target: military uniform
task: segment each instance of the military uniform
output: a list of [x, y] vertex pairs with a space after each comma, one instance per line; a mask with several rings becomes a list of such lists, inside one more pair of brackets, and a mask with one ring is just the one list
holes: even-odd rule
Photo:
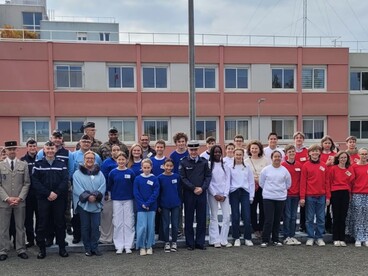
[[97, 152], [100, 156], [102, 160], [103, 161], [108, 158], [111, 157], [112, 146], [114, 145], [118, 145], [120, 147], [121, 151], [125, 152], [127, 155], [128, 157], [129, 155], [129, 150], [127, 146], [123, 143], [121, 141], [117, 140], [117, 142], [113, 143], [109, 141], [106, 142], [102, 144], [99, 148], [98, 152]]

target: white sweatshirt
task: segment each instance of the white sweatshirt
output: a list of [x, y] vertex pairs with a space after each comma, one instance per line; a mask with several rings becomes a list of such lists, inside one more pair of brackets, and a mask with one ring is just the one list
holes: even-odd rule
[[230, 188], [230, 168], [225, 164], [224, 163], [222, 167], [220, 162], [214, 162], [213, 165], [212, 175], [208, 190], [209, 194], [213, 196], [218, 195], [228, 197]]
[[249, 194], [249, 200], [253, 202], [255, 190], [255, 185], [253, 173], [249, 165], [245, 165], [245, 167], [241, 164], [233, 166], [230, 167], [231, 177], [230, 188], [230, 192], [232, 192], [238, 189], [238, 188], [242, 188], [248, 192]]
[[286, 168], [282, 166], [276, 168], [272, 165], [268, 165], [261, 171], [259, 183], [260, 186], [263, 190], [262, 194], [264, 199], [279, 200], [286, 200], [287, 196], [287, 191], [291, 185], [291, 178], [290, 174]]

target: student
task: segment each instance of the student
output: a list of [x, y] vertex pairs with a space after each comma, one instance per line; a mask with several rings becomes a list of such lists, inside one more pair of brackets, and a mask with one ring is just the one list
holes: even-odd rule
[[173, 136], [173, 140], [175, 144], [176, 148], [170, 155], [170, 159], [172, 159], [174, 163], [174, 167], [173, 172], [178, 174], [179, 172], [179, 165], [181, 160], [189, 155], [189, 153], [187, 149], [188, 136], [184, 133], [182, 132], [178, 132]]
[[[216, 248], [221, 248], [221, 246], [230, 247], [233, 245], [228, 242], [228, 236], [230, 225], [230, 206], [229, 201], [230, 179], [230, 168], [223, 163], [222, 158], [222, 148], [218, 145], [214, 145], [211, 149], [209, 158], [212, 175], [208, 190], [208, 201], [210, 209], [209, 239], [209, 244], [214, 246]], [[219, 205], [221, 206], [222, 214], [222, 224], [221, 231], [219, 230], [218, 213]]]
[[164, 140], [158, 140], [155, 144], [155, 149], [156, 155], [150, 158], [153, 164], [152, 173], [157, 177], [164, 172], [164, 165], [163, 167], [166, 157], [164, 156], [164, 152], [166, 145], [166, 144]]
[[116, 154], [118, 167], [114, 169], [109, 173], [108, 178], [107, 190], [110, 192], [111, 198], [113, 205], [113, 218], [112, 222], [114, 227], [113, 235], [113, 239], [116, 250], [116, 254], [122, 254], [124, 248], [127, 255], [132, 253], [131, 248], [133, 247], [135, 232], [134, 221], [133, 198], [133, 185], [135, 177], [135, 173], [126, 167], [127, 161], [128, 159], [126, 154], [120, 151]]
[[342, 151], [337, 154], [334, 158], [334, 164], [329, 170], [329, 179], [331, 194], [331, 201], [333, 216], [333, 239], [335, 247], [341, 246], [346, 247], [345, 238], [345, 223], [349, 206], [351, 185], [354, 179], [354, 170], [350, 166], [350, 160], [349, 156], [346, 152]]
[[367, 160], [368, 154], [368, 148], [361, 148], [358, 152], [360, 157], [358, 163], [352, 165], [355, 177], [351, 190], [351, 197], [350, 204], [348, 212], [347, 225], [348, 232], [355, 240], [355, 247], [362, 247], [362, 241], [364, 246], [368, 247], [368, 179], [367, 175], [368, 169], [368, 164]]
[[242, 135], [238, 134], [234, 137], [234, 140], [235, 148], [242, 148], [244, 149], [246, 145], [244, 143], [244, 137]]
[[287, 191], [291, 185], [291, 177], [288, 171], [285, 167], [281, 166], [282, 156], [280, 152], [276, 149], [271, 155], [272, 164], [265, 167], [261, 172], [259, 182], [260, 187], [262, 188], [265, 219], [263, 230], [261, 247], [267, 247], [270, 240], [271, 232], [272, 234], [272, 241], [274, 246], [282, 246], [282, 244], [279, 240], [279, 235], [280, 221], [285, 201], [287, 197]]
[[128, 162], [127, 167], [131, 169], [135, 174], [137, 176], [141, 174], [142, 172], [141, 164], [142, 160], [142, 155], [143, 151], [142, 147], [138, 144], [133, 144], [130, 149], [129, 152]]
[[235, 145], [234, 143], [230, 143], [225, 146], [225, 151], [226, 155], [223, 159], [224, 164], [228, 165], [229, 166], [233, 166], [234, 160], [234, 155]]
[[346, 152], [349, 154], [350, 158], [350, 163], [353, 164], [357, 163], [358, 162], [360, 157], [358, 153], [358, 151], [356, 147], [356, 143], [357, 139], [355, 136], [350, 136], [346, 138], [346, 144], [347, 148]]
[[[244, 237], [246, 246], [253, 246], [251, 238], [251, 234], [252, 230], [251, 225], [250, 204], [253, 202], [255, 190], [255, 185], [253, 173], [249, 165], [244, 164], [244, 151], [241, 147], [234, 150], [234, 162], [230, 170], [231, 175], [230, 188], [230, 195], [229, 193], [231, 207], [232, 229], [232, 236], [234, 239], [234, 246], [238, 247], [241, 245], [240, 238], [240, 217], [241, 215], [244, 225]], [[239, 204], [241, 210], [239, 213]]]
[[[251, 168], [254, 177], [255, 187], [255, 194], [253, 203], [251, 205], [251, 218], [253, 230], [257, 238], [261, 238], [261, 232], [263, 228], [264, 218], [263, 202], [262, 193], [262, 189], [259, 185], [259, 177], [261, 170], [269, 164], [268, 160], [264, 157], [263, 150], [263, 146], [260, 141], [254, 140], [247, 145], [247, 151], [249, 158], [245, 159], [245, 164]], [[259, 218], [257, 214], [257, 213], [259, 213]], [[256, 211], [258, 207], [258, 212]]]
[[268, 136], [268, 146], [264, 148], [264, 154], [270, 164], [271, 162], [271, 155], [273, 151], [278, 150], [282, 155], [282, 161], [284, 161], [285, 155], [285, 154], [282, 148], [281, 148], [277, 145], [278, 141], [278, 138], [277, 133], [273, 132], [270, 132]]
[[[325, 229], [325, 206], [330, 204], [330, 186], [328, 180], [327, 167], [324, 163], [320, 161], [320, 157], [322, 150], [318, 144], [314, 144], [308, 148], [309, 160], [303, 166], [300, 184], [300, 206], [306, 206], [306, 230], [308, 235], [308, 239], [306, 243], [307, 246], [312, 246], [315, 240], [318, 246], [324, 246], [323, 234]], [[316, 217], [316, 227], [314, 227], [314, 220]]]
[[155, 215], [157, 207], [157, 199], [159, 195], [159, 191], [160, 187], [157, 178], [151, 173], [152, 167], [152, 161], [149, 159], [144, 159], [141, 163], [143, 173], [137, 176], [134, 181], [134, 197], [136, 202], [137, 214], [137, 220], [136, 229], [137, 233], [136, 244], [136, 249], [140, 249], [140, 256], [148, 255], [152, 255], [153, 251], [152, 247], [155, 243], [155, 233], [154, 229], [155, 225]]
[[205, 158], [205, 159], [209, 160], [210, 156], [210, 152], [212, 147], [216, 144], [216, 140], [213, 136], [209, 136], [208, 138], [207, 136], [206, 143], [206, 151], [204, 151], [204, 152], [200, 154], [200, 156]]
[[[178, 174], [172, 172], [174, 164], [172, 159], [166, 159], [164, 162], [164, 173], [158, 176], [158, 180], [160, 187], [160, 194], [158, 202], [159, 207], [161, 211], [163, 234], [165, 243], [164, 250], [166, 252], [177, 252], [177, 241], [178, 231], [179, 215], [181, 203], [181, 189], [180, 178]], [[170, 226], [171, 222], [171, 233], [172, 239], [170, 248], [169, 234]]]
[[283, 215], [283, 227], [284, 245], [299, 245], [302, 243], [295, 238], [296, 223], [297, 215], [297, 211], [300, 198], [299, 196], [300, 192], [300, 179], [302, 166], [299, 162], [295, 160], [295, 145], [288, 145], [285, 147], [285, 151], [287, 159], [286, 161], [282, 162], [282, 166], [283, 166], [287, 169], [291, 176], [291, 186], [288, 190], [287, 198], [285, 203]]

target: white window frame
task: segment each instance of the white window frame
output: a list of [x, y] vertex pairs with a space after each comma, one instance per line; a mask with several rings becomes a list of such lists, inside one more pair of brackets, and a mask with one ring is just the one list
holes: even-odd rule
[[84, 132], [82, 131], [80, 132], [81, 134], [79, 138], [73, 141], [72, 138], [73, 134], [71, 133], [69, 133], [71, 140], [67, 141], [65, 141], [65, 132], [60, 128], [59, 127], [58, 123], [62, 121], [63, 122], [69, 122], [71, 129], [72, 132], [72, 128], [71, 124], [74, 122], [80, 122], [82, 123], [81, 127], [83, 127], [83, 125], [86, 120], [86, 118], [74, 118], [76, 117], [71, 118], [67, 118], [59, 117], [61, 118], [56, 118], [56, 129], [63, 131], [63, 139], [66, 145], [74, 145], [78, 143]]
[[[224, 69], [224, 91], [227, 92], [245, 92], [250, 90], [250, 66], [246, 66], [230, 65], [226, 65]], [[226, 85], [226, 70], [229, 69], [235, 69], [236, 71], [236, 76], [238, 76], [238, 70], [240, 69], [247, 70], [247, 88], [238, 88], [238, 81], [237, 77], [236, 79], [236, 85], [237, 87], [233, 88], [227, 88]]]
[[[244, 140], [250, 140], [251, 134], [250, 136], [251, 124], [251, 118], [249, 117], [225, 117], [224, 124], [224, 140], [226, 143], [233, 142], [234, 137], [238, 134], [241, 134], [244, 138]], [[229, 121], [235, 121], [236, 124], [235, 135], [229, 139], [226, 139], [226, 122]], [[239, 132], [238, 127], [238, 122], [241, 121], [247, 121], [247, 132], [246, 134]]]
[[[149, 135], [150, 133], [145, 132], [145, 122], [155, 122], [155, 127], [156, 131], [154, 139], [153, 140], [150, 136], [150, 141], [153, 142], [157, 141], [159, 139], [163, 139], [164, 141], [169, 143], [169, 142], [171, 139], [171, 119], [167, 117], [156, 117], [152, 118], [150, 117], [146, 117], [142, 119], [142, 133], [148, 134]], [[157, 121], [166, 121], [167, 123], [167, 138], [165, 139], [162, 138], [157, 136]]]
[[[303, 117], [302, 120], [303, 127], [303, 131], [305, 135], [305, 136], [307, 136], [306, 129], [305, 131], [304, 125], [304, 121], [309, 120], [313, 120], [313, 135], [314, 137], [312, 138], [305, 138], [305, 140], [312, 141], [320, 141], [323, 136], [326, 135], [327, 131], [327, 118], [322, 116], [320, 117], [313, 117], [309, 116], [311, 117]], [[323, 133], [322, 137], [318, 138], [315, 138], [315, 133], [314, 128], [315, 128], [314, 123], [315, 120], [322, 120], [324, 123], [323, 129]]]
[[[106, 68], [107, 82], [107, 89], [112, 91], [116, 91], [133, 92], [137, 91], [136, 80], [137, 82], [136, 71], [136, 65], [130, 64], [107, 64]], [[111, 68], [119, 68], [121, 72], [122, 67], [123, 68], [132, 68], [133, 70], [133, 79], [134, 77], [133, 83], [133, 87], [110, 87], [109, 84], [109, 69]], [[120, 84], [122, 84], [121, 81]]]
[[[141, 83], [142, 91], [146, 91], [153, 92], [157, 91], [158, 92], [169, 91], [170, 89], [170, 66], [167, 64], [142, 64], [141, 69]], [[154, 76], [154, 80], [155, 84], [154, 87], [144, 87], [144, 69], [147, 68], [153, 68], [154, 70], [154, 75], [155, 77], [156, 75], [156, 69], [159, 68], [165, 68], [166, 70], [166, 88], [163, 88], [157, 87], [156, 80]]]
[[[362, 138], [362, 122], [367, 122], [368, 124], [368, 117], [364, 118], [358, 117], [351, 117], [349, 121], [349, 134], [357, 137], [357, 139], [366, 141], [367, 139], [368, 141], [368, 137], [364, 138]], [[353, 134], [351, 132], [351, 123], [352, 121], [357, 122], [361, 123], [360, 124], [360, 128], [359, 133], [360, 131], [359, 135]]]
[[[130, 145], [136, 143], [137, 139], [137, 118], [126, 117], [122, 118], [109, 118], [108, 123], [110, 128], [117, 125], [112, 123], [115, 122], [121, 123], [121, 128], [118, 128], [119, 132], [119, 140], [126, 144]], [[134, 124], [134, 139], [132, 140], [126, 140], [126, 138], [124, 135], [124, 122], [133, 122]]]
[[[100, 37], [100, 41], [109, 42], [111, 41], [111, 33], [107, 32], [100, 32], [99, 35]], [[110, 39], [105, 39], [108, 37]]]
[[[206, 122], [209, 121], [215, 121], [216, 125], [216, 134], [215, 138], [217, 143], [219, 139], [219, 119], [216, 117], [197, 117], [196, 120], [196, 125], [198, 121], [203, 121], [205, 122], [204, 127], [205, 130], [206, 128]], [[209, 136], [208, 137], [204, 131], [204, 139], [198, 139], [197, 137], [197, 132], [196, 135], [195, 141], [196, 140], [202, 143], [205, 143], [206, 140]], [[198, 130], [196, 126], [196, 133], [197, 131]]]
[[[84, 64], [82, 63], [55, 63], [54, 66], [54, 86], [56, 90], [83, 90], [84, 88], [85, 79], [84, 68]], [[58, 71], [57, 68], [59, 66], [64, 66], [68, 67], [68, 80], [69, 86], [57, 86], [57, 81], [58, 83], [57, 76]], [[71, 86], [71, 78], [70, 74], [71, 72], [70, 67], [81, 67], [81, 81], [82, 83], [80, 87], [78, 86]]]
[[77, 32], [77, 40], [80, 41], [86, 41], [88, 40], [88, 36], [87, 32]]
[[[280, 91], [295, 92], [296, 90], [297, 84], [296, 71], [296, 67], [294, 66], [271, 66], [271, 87], [272, 91]], [[274, 69], [278, 70], [282, 70], [282, 78], [281, 82], [283, 87], [284, 85], [284, 77], [285, 79], [284, 72], [286, 70], [293, 70], [294, 88], [284, 88], [286, 87], [274, 88], [272, 87], [273, 77], [272, 70], [274, 70]]]
[[[51, 134], [50, 126], [51, 128], [50, 118], [44, 117], [39, 117], [35, 118], [31, 117], [27, 118], [26, 117], [24, 118], [20, 118], [19, 122], [20, 136], [20, 143], [21, 145], [25, 145], [28, 138], [34, 138], [37, 142], [39, 144], [37, 145], [42, 145], [50, 138]], [[31, 122], [36, 124], [38, 122], [43, 122], [41, 123], [47, 122], [48, 124], [48, 133], [46, 141], [38, 141], [39, 140], [37, 136], [37, 130], [35, 126], [35, 136], [30, 136], [24, 137], [23, 134], [22, 122]]]
[[214, 69], [215, 71], [215, 87], [213, 88], [204, 88], [206, 87], [201, 88], [195, 87], [195, 90], [199, 92], [217, 92], [218, 90], [218, 66], [216, 65], [201, 65], [199, 64], [195, 66], [195, 70], [199, 69], [203, 69], [203, 80], [205, 84], [205, 72], [204, 74], [205, 69]]
[[[302, 69], [302, 74], [301, 78], [302, 84], [302, 91], [305, 92], [326, 92], [327, 90], [327, 77], [328, 79], [327, 72], [327, 66], [303, 66]], [[314, 88], [314, 70], [324, 70], [324, 87], [323, 89], [319, 88]], [[306, 69], [312, 69], [312, 88], [303, 88], [303, 70]]]
[[[351, 94], [368, 94], [368, 89], [364, 90], [362, 88], [362, 75], [363, 73], [367, 73], [368, 75], [368, 68], [352, 68], [349, 73], [349, 90]], [[351, 90], [351, 73], [359, 73], [360, 75], [360, 85], [359, 90]]]
[[[292, 141], [293, 139], [293, 134], [295, 133], [296, 129], [296, 117], [272, 117], [271, 120], [271, 132], [275, 132], [279, 135], [277, 136], [281, 136], [282, 137], [277, 139], [279, 140], [284, 141]], [[291, 134], [291, 138], [284, 138], [285, 130], [285, 121], [293, 121], [293, 130]], [[272, 128], [273, 121], [282, 121], [282, 132], [281, 134], [276, 131], [273, 129]]]

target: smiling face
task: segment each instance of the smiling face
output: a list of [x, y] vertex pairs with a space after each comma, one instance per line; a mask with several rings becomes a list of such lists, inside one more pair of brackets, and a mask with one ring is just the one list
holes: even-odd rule
[[234, 146], [230, 145], [228, 147], [227, 145], [226, 152], [226, 156], [230, 157], [231, 159], [234, 155], [234, 148], [235, 150]]
[[85, 154], [84, 159], [84, 166], [88, 169], [92, 169], [95, 163], [95, 157], [94, 153], [87, 153], [89, 154]]
[[309, 151], [309, 155], [311, 160], [314, 161], [318, 161], [319, 157], [321, 153], [318, 149], [314, 149], [314, 150]]
[[44, 151], [46, 158], [46, 159], [50, 160], [54, 158], [56, 151], [56, 150], [55, 146], [44, 146]]
[[304, 141], [304, 137], [302, 135], [298, 134], [299, 135], [296, 135], [294, 139], [295, 145], [295, 146], [299, 148], [303, 145]]
[[252, 157], [258, 157], [258, 156], [260, 152], [259, 146], [255, 144], [252, 144], [250, 147], [250, 152]]
[[172, 171], [174, 167], [174, 164], [172, 162], [168, 161], [166, 163], [165, 161], [164, 167], [165, 173], [170, 174]]
[[222, 156], [222, 152], [220, 147], [216, 147], [213, 152], [214, 161], [216, 162], [220, 162]]
[[118, 155], [117, 161], [118, 167], [121, 169], [125, 168], [126, 164], [127, 164], [127, 160], [124, 156], [120, 155], [119, 157]]
[[118, 145], [114, 145], [113, 147], [112, 145], [112, 152], [111, 152], [113, 159], [116, 159], [118, 154], [119, 154], [120, 150], [120, 147]]
[[269, 139], [268, 140], [268, 146], [272, 149], [276, 148], [278, 140], [277, 136], [275, 135], [270, 135]]
[[243, 163], [244, 155], [244, 151], [241, 149], [236, 149], [234, 152], [234, 159], [236, 164], [241, 164]]
[[165, 148], [165, 146], [164, 145], [160, 143], [156, 143], [155, 147], [156, 155], [161, 156], [163, 156]]
[[10, 160], [14, 160], [16, 156], [16, 154], [17, 148], [9, 148], [5, 149], [5, 151], [7, 156]]
[[344, 167], [345, 167], [348, 159], [349, 158], [347, 153], [344, 153], [340, 154], [338, 158], [339, 164], [339, 166]]
[[176, 146], [179, 151], [184, 151], [186, 149], [186, 145], [187, 143], [185, 139], [186, 138], [181, 138], [176, 141]]
[[146, 175], [149, 175], [150, 174], [152, 169], [152, 165], [148, 162], [142, 162], [142, 165], [141, 165], [143, 173]]
[[360, 161], [358, 162], [365, 164], [367, 161], [368, 155], [368, 151], [365, 149], [360, 149], [359, 151]]
[[355, 150], [356, 146], [356, 140], [352, 139], [349, 139], [346, 144], [348, 149], [348, 150], [352, 151]]
[[148, 136], [142, 135], [144, 136], [141, 136], [140, 140], [140, 144], [144, 150], [145, 149], [148, 148], [149, 144], [150, 141]]
[[281, 153], [277, 151], [274, 151], [272, 154], [272, 158], [271, 156], [272, 161], [272, 165], [275, 167], [280, 167], [282, 158]]
[[195, 158], [198, 156], [198, 148], [189, 148], [189, 153], [190, 157], [194, 159]]
[[139, 160], [141, 158], [142, 152], [141, 147], [139, 146], [134, 146], [136, 147], [132, 148], [132, 155], [134, 159]]
[[287, 149], [286, 155], [289, 161], [292, 162], [296, 159], [295, 158], [296, 154], [295, 149], [289, 149], [288, 151]]

